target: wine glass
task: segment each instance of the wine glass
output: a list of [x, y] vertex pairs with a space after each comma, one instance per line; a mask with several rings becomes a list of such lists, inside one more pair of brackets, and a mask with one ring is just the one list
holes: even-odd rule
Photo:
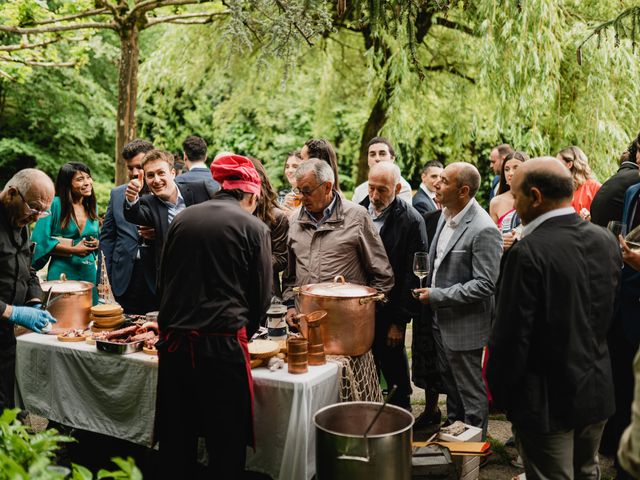
[[422, 281], [429, 273], [429, 258], [427, 252], [414, 252], [413, 270], [414, 274], [419, 278], [420, 284], [420, 288], [423, 288]]

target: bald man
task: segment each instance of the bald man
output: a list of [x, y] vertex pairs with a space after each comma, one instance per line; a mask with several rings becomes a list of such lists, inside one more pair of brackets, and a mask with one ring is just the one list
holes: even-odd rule
[[436, 187], [436, 199], [444, 208], [429, 252], [430, 270], [426, 288], [420, 290], [419, 300], [430, 307], [432, 315], [432, 325], [437, 354], [438, 368], [447, 397], [447, 413], [449, 422], [460, 421], [483, 429], [483, 437], [486, 437], [488, 417], [488, 398], [482, 375], [482, 353], [488, 341], [494, 303], [494, 293], [502, 250], [502, 238], [495, 224], [487, 212], [483, 210], [475, 199], [480, 183], [480, 175], [476, 167], [469, 163], [457, 162], [448, 165], [442, 172]]
[[420, 305], [411, 296], [411, 290], [419, 286], [417, 277], [413, 274], [412, 265], [414, 252], [427, 250], [426, 232], [424, 222], [420, 214], [406, 202], [399, 199], [398, 194], [402, 188], [400, 171], [397, 165], [391, 162], [380, 162], [371, 167], [368, 177], [368, 196], [360, 203], [367, 208], [375, 227], [378, 231], [393, 271], [395, 283], [388, 296], [389, 302], [376, 310], [376, 328], [373, 351], [377, 369], [382, 371], [389, 387], [397, 385], [397, 393], [388, 401], [410, 411], [411, 391], [408, 362], [405, 347], [405, 335], [406, 325], [413, 319], [419, 317]]
[[524, 225], [521, 238], [506, 254], [498, 284], [496, 316], [489, 344], [488, 379], [496, 406], [506, 409], [528, 480], [555, 478], [595, 479], [600, 478], [597, 451], [605, 422], [615, 409], [607, 334], [611, 326], [620, 279], [621, 252], [615, 238], [606, 230], [581, 219], [572, 208], [573, 184], [571, 176], [565, 166], [554, 158], [540, 158], [525, 162], [514, 175], [511, 185], [517, 211]]
[[42, 293], [36, 273], [31, 267], [31, 252], [35, 245], [31, 243], [27, 226], [39, 218], [50, 214], [49, 210], [54, 196], [54, 187], [52, 181], [44, 172], [34, 169], [24, 169], [13, 176], [0, 193], [0, 317], [0, 396], [0, 415], [5, 408], [14, 408], [15, 358], [15, 347], [14, 324], [20, 325], [40, 333], [51, 323], [55, 323], [49, 312], [33, 307], [41, 303]]

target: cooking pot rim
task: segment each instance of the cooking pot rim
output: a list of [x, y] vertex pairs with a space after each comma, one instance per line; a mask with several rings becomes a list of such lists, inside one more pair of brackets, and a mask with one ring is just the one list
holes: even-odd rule
[[334, 282], [323, 282], [317, 283], [307, 284], [300, 287], [300, 294], [303, 294], [311, 296], [320, 298], [343, 299], [355, 299], [364, 298], [376, 295], [378, 292], [373, 288], [365, 285], [353, 284], [338, 284], [341, 285], [354, 285], [361, 288], [370, 290], [370, 292], [366, 294], [358, 295], [347, 296], [343, 295], [331, 295], [319, 294], [309, 291], [309, 289], [318, 286], [333, 285], [337, 284]]
[[[313, 422], [316, 427], [324, 432], [334, 435], [343, 437], [365, 439], [364, 435], [360, 435], [348, 434], [331, 430], [318, 424], [317, 417], [326, 411], [331, 409], [348, 408], [347, 406], [354, 406], [361, 405], [374, 406], [379, 409], [384, 403], [379, 402], [355, 401], [353, 402], [349, 402], [337, 403], [326, 406], [316, 412], [313, 417]], [[410, 422], [406, 427], [390, 432], [375, 435], [371, 434], [365, 437], [369, 439], [384, 438], [401, 434], [412, 428], [415, 422], [415, 420], [412, 414], [403, 408], [387, 403], [384, 407], [385, 409], [389, 408], [406, 416], [410, 417]]]
[[[43, 291], [47, 290], [48, 288], [52, 288], [52, 294], [60, 294], [90, 290], [94, 287], [94, 284], [90, 282], [78, 280], [48, 280], [40, 282], [40, 286]], [[72, 284], [74, 286], [77, 284], [79, 288], [76, 290], [56, 291], [55, 287], [58, 285], [66, 285], [72, 286], [68, 284]]]

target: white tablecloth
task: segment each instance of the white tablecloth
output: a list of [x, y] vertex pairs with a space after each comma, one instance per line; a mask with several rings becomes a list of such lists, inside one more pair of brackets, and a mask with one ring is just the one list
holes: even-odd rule
[[[69, 426], [112, 436], [147, 446], [151, 446], [155, 408], [158, 357], [137, 353], [121, 356], [104, 353], [83, 342], [73, 343], [59, 342], [55, 336], [28, 334], [17, 338], [16, 373], [16, 398], [18, 405], [33, 413]], [[322, 366], [310, 367], [307, 374], [291, 375], [285, 369], [272, 372], [262, 367], [252, 371], [255, 389], [256, 451], [248, 450], [247, 467], [251, 470], [265, 473], [276, 479], [309, 479], [315, 474], [315, 429], [312, 423], [313, 414], [322, 407], [338, 401], [338, 366], [333, 362]]]

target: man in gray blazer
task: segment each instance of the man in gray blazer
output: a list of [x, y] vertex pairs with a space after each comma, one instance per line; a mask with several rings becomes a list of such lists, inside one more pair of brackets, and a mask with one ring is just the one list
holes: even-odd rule
[[459, 162], [448, 165], [442, 172], [440, 180], [436, 185], [436, 198], [443, 208], [434, 239], [430, 247], [430, 273], [428, 279], [428, 288], [419, 289], [419, 301], [429, 305], [432, 314], [438, 366], [447, 398], [448, 422], [459, 420], [467, 424], [482, 428], [485, 438], [488, 416], [488, 400], [486, 388], [482, 376], [482, 360], [483, 348], [487, 345], [494, 305], [494, 290], [499, 271], [499, 265], [502, 252], [502, 239], [496, 225], [474, 198], [480, 185], [480, 175], [476, 167], [468, 163]]

